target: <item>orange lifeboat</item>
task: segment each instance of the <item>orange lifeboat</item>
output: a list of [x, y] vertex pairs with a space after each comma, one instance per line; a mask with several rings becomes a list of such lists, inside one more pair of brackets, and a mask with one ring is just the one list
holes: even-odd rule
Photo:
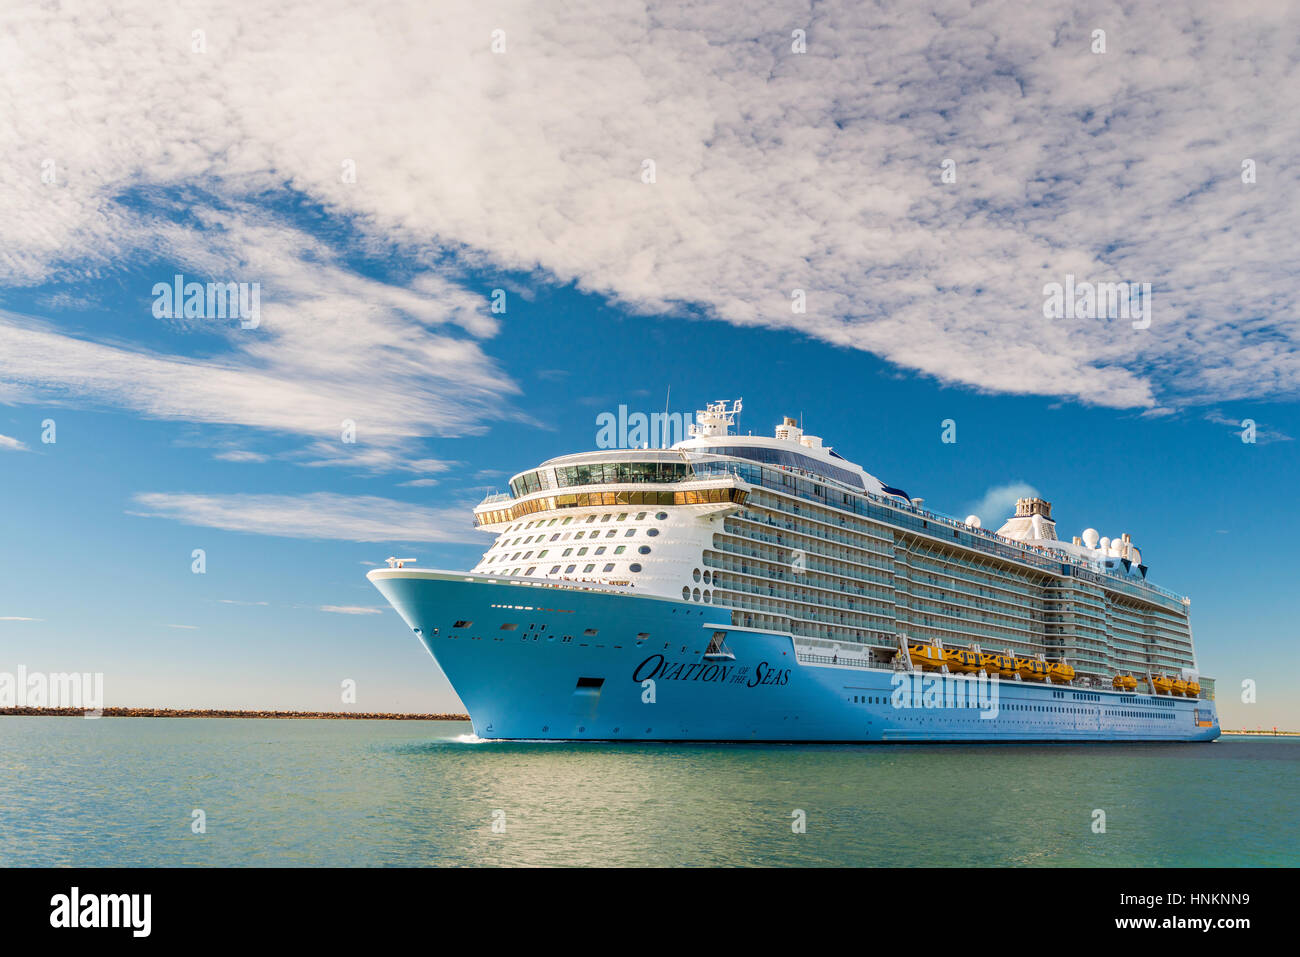
[[964, 673], [975, 673], [979, 671], [981, 666], [981, 654], [965, 650], [945, 650], [944, 659], [950, 671]]
[[1137, 685], [1137, 681], [1132, 675], [1115, 675], [1112, 681], [1113, 688], [1117, 690], [1132, 691], [1136, 689]]
[[1073, 680], [1075, 676], [1075, 670], [1069, 664], [1062, 662], [1054, 662], [1047, 665], [1047, 674], [1051, 681], [1055, 683], [1067, 683]]
[[1024, 680], [1044, 681], [1047, 676], [1047, 663], [1033, 659], [1015, 658], [1015, 670]]
[[997, 675], [1006, 678], [1012, 678], [1016, 672], [1015, 660], [1010, 656], [1006, 656], [986, 653], [981, 655], [981, 666], [989, 676]]
[[944, 652], [933, 645], [925, 644], [909, 644], [908, 649], [910, 660], [914, 666], [932, 670], [940, 670], [945, 663]]
[[1188, 689], [1187, 682], [1180, 678], [1173, 680], [1172, 689], [1174, 694], [1181, 695], [1186, 695]]
[[1189, 681], [1187, 684], [1187, 689], [1185, 693], [1190, 697], [1199, 697], [1201, 689], [1201, 687], [1197, 681]]
[[1173, 689], [1173, 683], [1170, 678], [1162, 674], [1154, 677], [1151, 683], [1156, 694], [1170, 694]]

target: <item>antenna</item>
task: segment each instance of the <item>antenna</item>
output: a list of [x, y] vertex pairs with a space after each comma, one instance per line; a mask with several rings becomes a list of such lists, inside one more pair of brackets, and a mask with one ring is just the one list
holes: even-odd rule
[[665, 406], [665, 411], [661, 433], [661, 448], [667, 449], [667, 436], [669, 417], [668, 419], [669, 412], [671, 389], [671, 385], [668, 385]]

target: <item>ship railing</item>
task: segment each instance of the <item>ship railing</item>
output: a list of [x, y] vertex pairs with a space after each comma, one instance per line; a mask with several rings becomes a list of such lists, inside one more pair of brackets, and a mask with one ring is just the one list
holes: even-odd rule
[[882, 663], [877, 663], [869, 660], [850, 658], [839, 658], [835, 656], [819, 655], [800, 652], [796, 652], [796, 657], [798, 661], [810, 663], [827, 664], [842, 666], [862, 668], [882, 668], [886, 666]]

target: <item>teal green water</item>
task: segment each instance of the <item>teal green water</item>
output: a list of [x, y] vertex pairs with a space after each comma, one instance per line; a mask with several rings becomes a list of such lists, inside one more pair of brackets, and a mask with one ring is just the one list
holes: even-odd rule
[[[587, 745], [475, 742], [467, 723], [248, 719], [81, 719], [0, 717], [0, 865], [331, 865], [851, 865], [1064, 865], [1068, 866], [1300, 865], [1300, 835], [1294, 806], [1300, 739], [1234, 738], [1198, 745], [1015, 746]], [[206, 834], [191, 833], [192, 810], [206, 813]], [[1105, 811], [1106, 833], [1093, 833], [1094, 808]], [[806, 833], [792, 831], [794, 810], [806, 812]], [[504, 812], [504, 833], [492, 830], [497, 811]]]

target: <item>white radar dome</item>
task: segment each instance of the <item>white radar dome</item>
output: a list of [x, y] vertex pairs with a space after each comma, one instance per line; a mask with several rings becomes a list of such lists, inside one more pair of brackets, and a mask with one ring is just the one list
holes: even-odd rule
[[966, 525], [976, 528], [980, 528], [982, 524], [979, 516], [974, 514], [966, 516], [965, 523]]
[[1085, 545], [1090, 549], [1094, 549], [1098, 546], [1099, 534], [1096, 529], [1090, 528], [1086, 528], [1083, 532], [1081, 537]]
[[1109, 555], [1110, 543], [1110, 538], [1104, 536], [1099, 539], [1099, 546], [1102, 552]]

